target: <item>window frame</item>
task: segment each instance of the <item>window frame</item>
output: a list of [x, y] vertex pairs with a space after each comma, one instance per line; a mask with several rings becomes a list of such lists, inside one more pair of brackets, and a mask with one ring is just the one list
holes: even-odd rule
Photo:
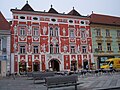
[[111, 43], [107, 43], [107, 51], [111, 51], [112, 50], [111, 45]]
[[75, 35], [74, 29], [69, 29], [69, 35], [72, 39], [73, 37], [74, 39]]
[[120, 37], [120, 30], [117, 30], [117, 37]]
[[33, 52], [34, 54], [38, 54], [39, 52], [39, 45], [34, 45], [33, 48]]
[[25, 36], [26, 34], [26, 27], [20, 27], [20, 36]]
[[39, 27], [33, 27], [33, 36], [39, 36]]
[[118, 48], [120, 52], [120, 43], [118, 43]]
[[100, 29], [96, 29], [96, 36], [101, 36], [101, 30]]
[[[87, 46], [82, 46], [82, 53], [87, 53]], [[83, 48], [84, 47], [86, 48]]]
[[110, 30], [106, 29], [106, 37], [110, 37]]
[[98, 50], [101, 51], [102, 51], [102, 43], [98, 43]]
[[[71, 45], [70, 48], [70, 53], [76, 53], [75, 45]], [[73, 48], [72, 49], [72, 47], [73, 47]]]
[[24, 45], [20, 45], [20, 52], [19, 50], [20, 54], [25, 54], [26, 52], [26, 46]]

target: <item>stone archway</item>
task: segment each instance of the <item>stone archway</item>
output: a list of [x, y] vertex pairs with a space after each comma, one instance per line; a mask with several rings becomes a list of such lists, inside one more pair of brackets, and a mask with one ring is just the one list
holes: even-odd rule
[[49, 69], [53, 71], [60, 71], [60, 61], [57, 59], [51, 59], [48, 64], [49, 64]]

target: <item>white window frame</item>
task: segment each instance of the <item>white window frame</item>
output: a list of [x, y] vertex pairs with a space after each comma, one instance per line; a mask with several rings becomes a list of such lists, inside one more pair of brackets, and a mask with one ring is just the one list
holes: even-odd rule
[[97, 36], [101, 36], [101, 30], [100, 29], [96, 29], [96, 34]]
[[[50, 44], [50, 54], [54, 53], [54, 48], [52, 44]], [[52, 46], [51, 47], [51, 45], [52, 45]]]
[[111, 43], [107, 43], [107, 51], [111, 51]]
[[120, 43], [118, 43], [118, 49], [120, 52]]
[[25, 28], [26, 29], [27, 28], [23, 27], [20, 27], [20, 34], [21, 36], [25, 36], [26, 34]]
[[56, 53], [59, 53], [59, 46], [60, 45], [56, 44]]
[[39, 46], [38, 45], [34, 45], [33, 48], [33, 53], [37, 54], [38, 52], [39, 54]]
[[106, 29], [106, 37], [110, 37], [110, 30]]
[[87, 46], [82, 46], [82, 53], [86, 53], [87, 51]]
[[26, 52], [26, 46], [24, 45], [20, 45], [20, 54], [25, 54]]
[[102, 43], [98, 43], [98, 50], [101, 51], [102, 51]]
[[[76, 51], [75, 46], [76, 45], [71, 45], [70, 47], [70, 51], [71, 53], [75, 53], [76, 52], [75, 49]], [[73, 46], [74, 48], [72, 48]]]
[[70, 29], [69, 31], [70, 33], [69, 34], [71, 35], [69, 35], [71, 38], [76, 36], [75, 35], [74, 29]]
[[120, 30], [117, 30], [117, 37], [120, 37]]
[[86, 36], [86, 35], [85, 31], [81, 31], [81, 38], [85, 38]]
[[49, 30], [50, 32], [50, 36], [54, 36], [53, 32], [54, 34], [53, 29], [53, 27], [48, 28], [51, 30]]
[[39, 34], [39, 27], [33, 27], [33, 34], [34, 36], [38, 36]]
[[59, 35], [58, 31], [59, 33], [58, 29], [59, 30], [57, 26], [55, 29], [55, 36], [58, 36]]

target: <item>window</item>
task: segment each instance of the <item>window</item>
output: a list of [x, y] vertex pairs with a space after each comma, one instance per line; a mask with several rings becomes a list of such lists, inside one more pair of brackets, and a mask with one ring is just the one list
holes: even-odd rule
[[25, 46], [20, 46], [20, 53], [23, 54], [25, 53]]
[[38, 53], [38, 46], [34, 46], [33, 48], [33, 52], [36, 53]]
[[75, 46], [71, 46], [71, 53], [75, 53]]
[[20, 19], [25, 19], [25, 17], [24, 16], [20, 16]]
[[96, 32], [97, 36], [101, 36], [101, 30], [100, 29], [96, 29]]
[[84, 21], [81, 21], [81, 24], [84, 24]]
[[98, 43], [98, 50], [101, 51], [102, 51], [102, 43]]
[[57, 43], [56, 48], [56, 53], [59, 53], [59, 45]]
[[86, 46], [82, 46], [82, 53], [86, 53]]
[[58, 36], [58, 27], [56, 27], [55, 30], [55, 36]]
[[25, 31], [25, 27], [21, 27], [20, 30], [20, 35], [22, 36], [26, 35]]
[[111, 43], [107, 43], [107, 50], [110, 51], [111, 51]]
[[85, 38], [86, 36], [85, 31], [81, 31], [81, 38]]
[[38, 20], [38, 18], [37, 17], [33, 17], [33, 20]]
[[118, 45], [118, 49], [120, 52], [120, 42]]
[[107, 28], [106, 33], [106, 37], [110, 37], [110, 32]]
[[73, 20], [69, 20], [69, 23], [73, 23]]
[[70, 37], [75, 37], [74, 32], [74, 30], [70, 30]]
[[117, 37], [120, 37], [120, 30], [117, 30]]
[[2, 39], [0, 39], [0, 51], [2, 47]]
[[33, 30], [33, 34], [34, 36], [38, 36], [39, 34], [39, 28], [38, 27], [34, 27]]
[[54, 53], [53, 45], [51, 43], [50, 45], [50, 52], [51, 54]]
[[54, 28], [50, 27], [50, 36], [53, 36], [53, 29]]
[[55, 19], [51, 19], [51, 21], [55, 22], [57, 20]]

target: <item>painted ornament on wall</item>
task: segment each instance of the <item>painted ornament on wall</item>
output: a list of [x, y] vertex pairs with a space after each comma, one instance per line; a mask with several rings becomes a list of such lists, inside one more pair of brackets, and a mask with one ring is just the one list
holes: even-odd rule
[[47, 29], [45, 26], [41, 29], [43, 29], [43, 35], [46, 35]]

